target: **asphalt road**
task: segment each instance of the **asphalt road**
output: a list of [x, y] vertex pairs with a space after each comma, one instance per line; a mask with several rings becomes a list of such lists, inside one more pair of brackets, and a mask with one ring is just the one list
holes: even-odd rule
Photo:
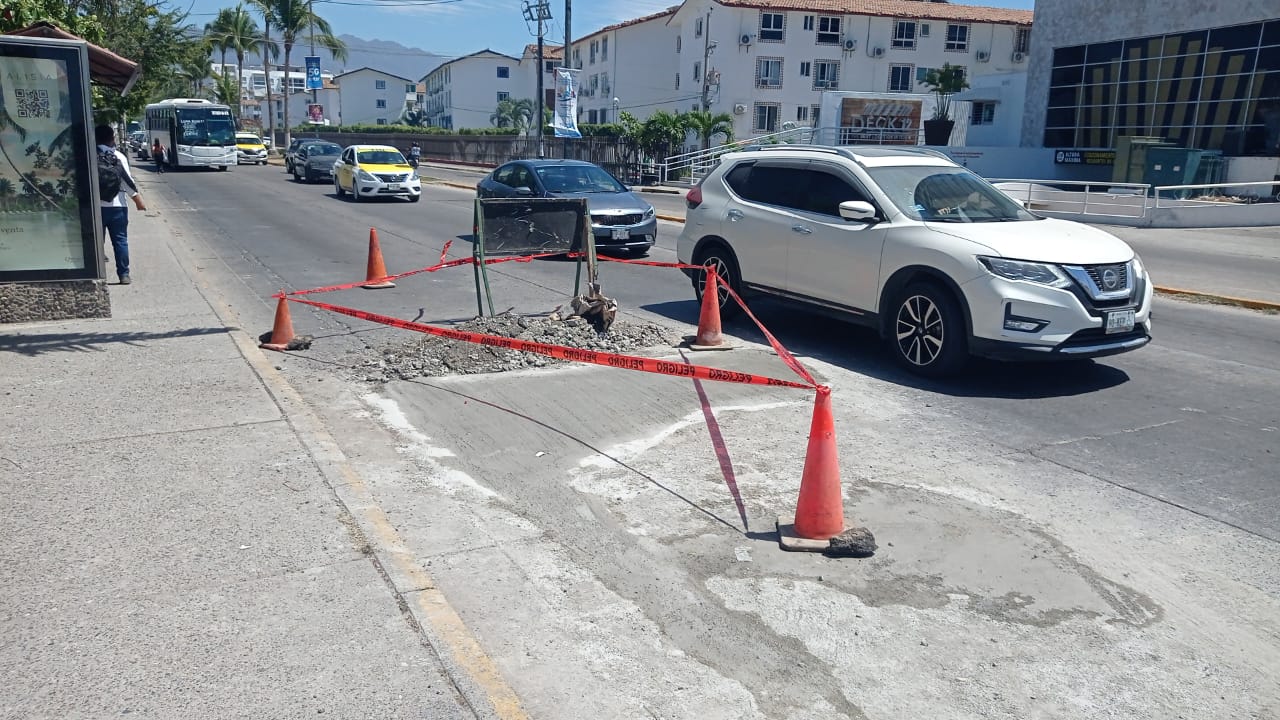
[[[317, 337], [311, 350], [271, 358], [328, 426], [405, 545], [389, 549], [426, 568], [520, 698], [528, 717], [765, 719], [945, 717], [1272, 717], [1280, 701], [1275, 597], [1280, 498], [1275, 455], [1280, 448], [1280, 316], [1159, 298], [1155, 310], [1156, 342], [1136, 353], [1068, 367], [978, 363], [964, 379], [925, 383], [895, 369], [869, 332], [759, 301], [756, 313], [833, 391], [848, 519], [873, 528], [882, 550], [865, 562], [781, 553], [771, 533], [776, 517], [794, 506], [812, 397], [796, 390], [706, 382], [585, 366], [373, 384], [332, 381], [352, 350], [375, 358], [383, 340], [405, 341], [407, 333], [292, 304], [297, 331]], [[295, 184], [277, 167], [245, 167], [230, 173], [172, 173], [156, 178], [152, 203], [210, 249], [199, 273], [255, 332], [269, 328], [277, 289], [315, 287], [363, 279], [369, 227], [376, 226], [391, 273], [432, 265], [450, 239], [457, 257], [467, 252], [472, 196], [464, 190], [430, 186], [422, 203], [338, 201], [329, 186]], [[436, 321], [470, 318], [477, 307], [469, 268], [405, 277], [395, 290], [349, 290], [312, 297], [403, 318]], [[603, 289], [632, 317], [692, 328], [697, 312], [688, 281], [676, 270], [603, 264]], [[572, 265], [538, 260], [493, 268], [497, 308], [546, 313], [572, 292]], [[692, 362], [786, 377], [753, 328], [736, 322], [725, 327], [744, 347]], [[654, 259], [671, 259], [678, 226], [663, 222]]]
[[[1075, 368], [980, 363], [967, 378], [942, 384], [919, 380], [898, 371], [868, 332], [761, 302], [757, 313], [792, 351], [912, 389], [919, 403], [947, 408], [997, 444], [1037, 453], [1064, 465], [1277, 541], [1280, 534], [1280, 316], [1158, 298], [1154, 316], [1155, 341], [1143, 350]], [[446, 241], [453, 241], [450, 257], [467, 255], [472, 196], [457, 189], [429, 185], [420, 204], [393, 201], [357, 204], [334, 197], [332, 185], [302, 185], [289, 180], [280, 167], [243, 167], [229, 173], [171, 173], [157, 178], [190, 204], [166, 210], [186, 213], [222, 240], [219, 255], [269, 310], [268, 296], [281, 288], [311, 288], [363, 279], [370, 227], [376, 227], [390, 273], [433, 265]], [[476, 300], [471, 269], [458, 268], [404, 280], [396, 292], [354, 290], [316, 296], [323, 301], [426, 322], [461, 320], [475, 315]], [[605, 264], [601, 270], [605, 293], [620, 300], [623, 313], [658, 321], [696, 324], [697, 311], [687, 279], [676, 270]], [[496, 307], [546, 313], [572, 295], [573, 264], [540, 261], [499, 266], [490, 271]], [[324, 338], [325, 343], [357, 351], [388, 331], [330, 313], [294, 310], [297, 332]], [[678, 224], [663, 223], [652, 259], [673, 260]], [[725, 329], [758, 341], [754, 328], [734, 323]]]

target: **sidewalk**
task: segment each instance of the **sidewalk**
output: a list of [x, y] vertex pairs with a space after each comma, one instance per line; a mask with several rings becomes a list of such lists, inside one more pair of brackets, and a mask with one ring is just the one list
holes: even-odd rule
[[299, 426], [292, 397], [248, 332], [226, 326], [176, 255], [175, 243], [163, 213], [131, 213], [130, 232], [134, 285], [111, 285], [112, 319], [0, 326], [0, 477], [4, 498], [0, 513], [7, 540], [0, 549], [0, 635], [6, 639], [0, 649], [0, 718], [203, 717], [476, 718], [461, 691], [364, 538], [349, 512], [351, 489], [335, 492], [334, 470]]

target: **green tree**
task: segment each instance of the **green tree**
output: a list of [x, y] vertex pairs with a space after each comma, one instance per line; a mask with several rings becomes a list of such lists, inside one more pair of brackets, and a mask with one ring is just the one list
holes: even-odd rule
[[683, 142], [687, 133], [687, 127], [683, 118], [678, 112], [674, 114], [664, 110], [657, 110], [642, 123], [639, 134], [640, 148], [647, 154], [655, 158], [665, 159], [670, 153], [671, 148]]
[[[279, 45], [267, 40], [263, 32], [259, 30], [252, 16], [242, 3], [234, 8], [227, 30], [226, 40], [231, 51], [235, 54], [237, 67], [236, 80], [239, 87], [244, 75], [244, 58], [250, 52], [259, 52], [265, 57], [279, 58]], [[237, 98], [244, 97], [242, 88], [237, 94]], [[239, 113], [239, 108], [237, 103], [237, 116]]]
[[964, 68], [944, 63], [942, 68], [929, 70], [922, 83], [935, 95], [935, 105], [932, 120], [951, 120], [950, 113], [951, 99], [954, 94], [969, 87], [965, 75]]
[[223, 75], [219, 74], [214, 76], [213, 94], [216, 101], [230, 106], [234, 108], [238, 108], [240, 87], [236, 79], [228, 75]]
[[8, 208], [15, 194], [15, 187], [13, 181], [6, 177], [0, 177], [0, 207]]
[[695, 110], [681, 115], [688, 130], [692, 131], [702, 142], [702, 150], [710, 149], [712, 140], [716, 136], [723, 136], [725, 143], [733, 141], [733, 117], [725, 112], [713, 114], [705, 110]]
[[426, 111], [412, 103], [406, 103], [405, 109], [397, 120], [396, 124], [414, 127], [427, 127], [429, 120]]
[[490, 117], [491, 124], [499, 128], [512, 128], [521, 133], [526, 132], [531, 126], [536, 110], [535, 102], [528, 98], [516, 100], [508, 99], [500, 101]]
[[283, 108], [286, 146], [290, 143], [291, 137], [289, 117], [289, 105], [287, 98], [289, 90], [291, 53], [296, 43], [301, 39], [310, 42], [313, 37], [316, 45], [328, 51], [335, 60], [345, 60], [347, 56], [345, 44], [334, 34], [332, 28], [328, 22], [313, 12], [309, 0], [267, 0], [271, 8], [272, 19], [280, 31], [283, 48], [284, 80], [284, 92], [286, 97]]

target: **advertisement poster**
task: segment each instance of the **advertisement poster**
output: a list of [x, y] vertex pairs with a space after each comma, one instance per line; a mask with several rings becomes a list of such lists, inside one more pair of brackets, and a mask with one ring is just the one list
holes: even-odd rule
[[0, 45], [0, 279], [59, 279], [97, 276], [94, 221], [97, 206], [90, 185], [87, 151], [86, 110], [84, 106], [83, 48], [67, 44], [47, 46], [5, 39]]
[[324, 118], [323, 105], [312, 103], [307, 106], [308, 123], [317, 124], [324, 124]]
[[305, 56], [306, 80], [306, 90], [317, 90], [322, 89], [323, 85], [320, 60], [320, 56]]
[[556, 99], [552, 123], [555, 137], [582, 138], [577, 125], [577, 107], [578, 81], [576, 76], [577, 70], [569, 68], [560, 67], [555, 69], [557, 73], [556, 88]]
[[922, 101], [917, 99], [847, 98], [842, 98], [840, 113], [840, 144], [896, 144], [917, 145], [919, 136], [923, 106]]

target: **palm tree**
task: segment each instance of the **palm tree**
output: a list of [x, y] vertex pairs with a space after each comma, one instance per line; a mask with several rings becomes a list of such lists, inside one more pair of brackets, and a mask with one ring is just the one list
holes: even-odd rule
[[312, 39], [315, 44], [328, 51], [334, 60], [345, 60], [347, 56], [345, 44], [334, 34], [332, 28], [328, 22], [314, 13], [309, 0], [268, 0], [272, 8], [273, 20], [280, 29], [283, 47], [284, 83], [286, 98], [284, 105], [285, 145], [290, 143], [291, 129], [289, 121], [289, 104], [287, 100], [290, 77], [290, 59], [292, 50], [298, 39]]
[[499, 102], [490, 118], [491, 124], [499, 128], [513, 128], [520, 132], [526, 132], [530, 127], [537, 110], [533, 100], [525, 98], [518, 100], [506, 99]]
[[238, 107], [239, 103], [239, 84], [235, 79], [228, 75], [223, 75], [219, 74], [214, 79], [213, 93], [217, 102], [233, 107]]
[[702, 140], [702, 150], [710, 149], [712, 138], [718, 135], [723, 136], [726, 143], [733, 141], [733, 117], [726, 113], [713, 114], [705, 110], [696, 110], [683, 114], [682, 118], [687, 128], [692, 131]]
[[0, 177], [0, 207], [8, 207], [11, 199], [15, 194], [15, 187], [13, 182], [8, 178]]
[[397, 124], [418, 127], [424, 127], [428, 125], [428, 116], [425, 110], [411, 103], [406, 103], [405, 109], [397, 120]]
[[665, 158], [672, 146], [678, 145], [683, 142], [687, 133], [685, 122], [679, 113], [674, 114], [664, 110], [657, 110], [643, 123], [640, 135], [641, 147], [646, 153], [657, 159], [660, 155]]
[[215, 19], [205, 25], [204, 32], [212, 50], [220, 53], [221, 66], [225, 67], [227, 53], [232, 49], [229, 44], [229, 31], [233, 9], [229, 8], [222, 8], [218, 13]]
[[501, 128], [506, 128], [514, 125], [513, 112], [514, 114], [513, 102], [509, 99], [505, 99], [498, 102], [494, 112], [490, 116], [490, 122], [494, 127]]
[[246, 0], [262, 16], [264, 23], [261, 39], [261, 54], [266, 82], [266, 97], [267, 107], [266, 112], [269, 137], [274, 143], [275, 137], [274, 113], [272, 98], [269, 55], [271, 59], [278, 58], [279, 45], [270, 39], [270, 29], [274, 19], [274, 9], [273, 0]]
[[267, 41], [254, 20], [243, 4], [238, 4], [233, 10], [228, 22], [226, 39], [229, 49], [235, 54], [237, 69], [236, 76], [237, 88], [237, 115], [239, 111], [239, 99], [243, 94], [238, 85], [242, 82], [244, 59], [247, 53], [257, 51], [262, 52], [263, 56], [278, 57], [279, 49], [278, 44]]

